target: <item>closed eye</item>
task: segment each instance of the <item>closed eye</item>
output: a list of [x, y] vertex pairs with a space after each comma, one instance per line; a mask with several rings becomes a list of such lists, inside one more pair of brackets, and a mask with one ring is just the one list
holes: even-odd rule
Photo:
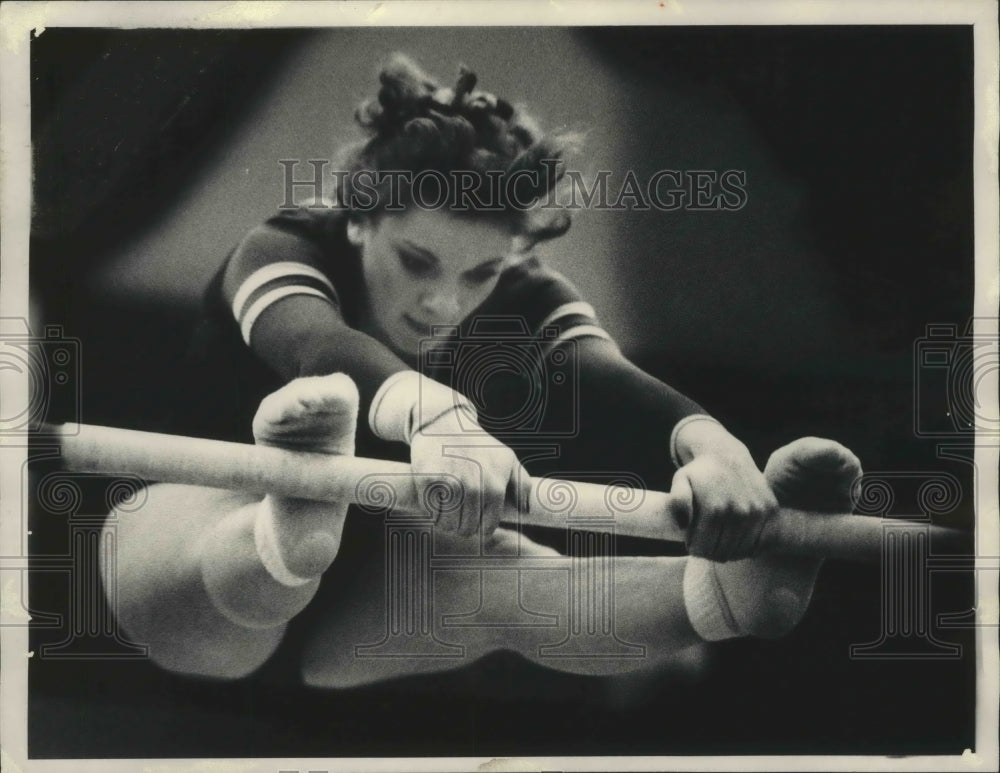
[[464, 273], [462, 277], [466, 283], [474, 285], [482, 284], [496, 277], [499, 273], [502, 259], [497, 259], [481, 265]]
[[465, 281], [471, 284], [482, 284], [497, 276], [499, 272], [496, 268], [490, 268], [488, 269], [476, 269], [463, 275]]
[[436, 268], [436, 264], [428, 258], [417, 253], [404, 249], [398, 251], [399, 260], [401, 264], [406, 271], [413, 275], [422, 277], [431, 275]]

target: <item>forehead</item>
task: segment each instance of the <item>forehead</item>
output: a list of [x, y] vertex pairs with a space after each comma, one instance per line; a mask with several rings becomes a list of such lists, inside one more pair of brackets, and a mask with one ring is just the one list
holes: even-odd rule
[[382, 216], [378, 224], [379, 235], [394, 246], [412, 245], [431, 253], [446, 267], [466, 268], [506, 255], [511, 249], [512, 231], [510, 227], [496, 218], [478, 217], [464, 217], [441, 210], [414, 209], [403, 213]]

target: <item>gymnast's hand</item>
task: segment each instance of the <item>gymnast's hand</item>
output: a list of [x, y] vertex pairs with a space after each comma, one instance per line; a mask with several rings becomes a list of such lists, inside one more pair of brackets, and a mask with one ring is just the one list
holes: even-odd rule
[[465, 537], [473, 536], [481, 529], [484, 537], [490, 536], [497, 528], [506, 509], [517, 507], [526, 510], [530, 491], [529, 477], [513, 451], [484, 431], [470, 414], [449, 411], [414, 433], [410, 443], [411, 463], [417, 492], [430, 511], [438, 517], [436, 524], [447, 533]]
[[[684, 580], [685, 600], [692, 623], [703, 639], [716, 640], [738, 636], [776, 638], [785, 635], [797, 625], [807, 610], [822, 560], [767, 553], [743, 560], [719, 563], [698, 558], [689, 558]], [[851, 510], [853, 484], [862, 473], [860, 461], [850, 450], [831, 440], [806, 436], [780, 448], [770, 456], [763, 475], [782, 506], [810, 511], [819, 519], [823, 513], [843, 513]]]
[[717, 422], [707, 418], [686, 422], [678, 431], [675, 440], [676, 458], [683, 464], [673, 476], [671, 492], [678, 502], [691, 503], [681, 508], [680, 517], [687, 518], [686, 535], [689, 554], [721, 562], [749, 557], [754, 554], [766, 521], [777, 512], [778, 501], [763, 474], [758, 470], [748, 449]]
[[[773, 638], [784, 635], [798, 623], [807, 609], [822, 560], [766, 554], [752, 559], [714, 566], [721, 586], [740, 629], [756, 637]], [[861, 463], [851, 451], [835, 441], [813, 437], [805, 437], [792, 442], [772, 453], [765, 467], [764, 476], [782, 506], [811, 511], [822, 517], [822, 513], [845, 513], [851, 511], [853, 483], [862, 475]]]

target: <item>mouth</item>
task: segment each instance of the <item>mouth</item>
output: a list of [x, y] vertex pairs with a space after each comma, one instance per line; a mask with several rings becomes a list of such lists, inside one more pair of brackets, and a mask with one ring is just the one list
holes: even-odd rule
[[409, 329], [415, 334], [421, 336], [427, 336], [429, 333], [429, 324], [423, 324], [418, 322], [408, 315], [404, 313], [402, 317]]

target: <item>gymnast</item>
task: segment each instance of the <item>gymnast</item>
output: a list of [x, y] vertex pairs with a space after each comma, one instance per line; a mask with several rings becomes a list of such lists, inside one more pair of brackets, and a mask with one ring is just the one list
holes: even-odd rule
[[[379, 94], [357, 110], [368, 140], [343, 149], [335, 201], [283, 210], [250, 232], [228, 257], [208, 290], [208, 314], [197, 339], [176, 430], [298, 450], [408, 460], [418, 492], [445, 483], [458, 507], [441, 507], [434, 528], [434, 553], [547, 558], [550, 568], [522, 572], [510, 608], [564, 617], [571, 558], [499, 524], [502, 514], [525, 504], [529, 474], [629, 470], [650, 487], [686, 493], [687, 557], [615, 557], [616, 635], [645, 648], [645, 658], [542, 658], [554, 631], [543, 627], [468, 627], [439, 632], [441, 616], [474, 610], [481, 591], [478, 571], [434, 572], [434, 634], [462, 646], [464, 658], [359, 658], [356, 649], [384, 636], [387, 572], [383, 520], [342, 505], [168, 484], [152, 485], [142, 514], [118, 520], [118, 619], [134, 640], [149, 643], [152, 660], [172, 671], [225, 679], [246, 678], [281, 652], [308, 685], [338, 688], [463, 665], [492, 651], [507, 650], [548, 666], [583, 674], [614, 674], [657, 666], [705, 642], [744, 636], [778, 637], [793, 629], [806, 611], [821, 561], [755, 552], [763, 527], [780, 506], [846, 513], [861, 464], [849, 450], [830, 440], [803, 438], [773, 452], [761, 473], [747, 448], [697, 403], [636, 367], [623, 354], [572, 284], [538, 260], [533, 247], [570, 227], [566, 211], [542, 204], [560, 180], [553, 170], [575, 138], [544, 135], [524, 112], [476, 87], [476, 76], [464, 67], [453, 89], [442, 87], [405, 56], [395, 55], [382, 70]], [[501, 420], [524, 384], [512, 376], [503, 388], [463, 390], [463, 384], [446, 383], [458, 368], [431, 368], [426, 352], [462, 354], [478, 320], [509, 320], [521, 326], [543, 373], [555, 356], [573, 365], [578, 431], [560, 440], [558, 457], [533, 458], [531, 441], [547, 437], [545, 422], [523, 429]], [[400, 174], [361, 190], [357, 171], [466, 174], [474, 202], [502, 193], [500, 206], [423, 208]]]

